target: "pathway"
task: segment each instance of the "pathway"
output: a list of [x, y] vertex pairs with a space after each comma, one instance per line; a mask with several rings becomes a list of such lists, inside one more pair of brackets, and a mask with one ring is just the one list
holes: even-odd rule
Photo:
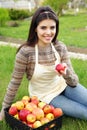
[[[87, 54], [78, 53], [72, 52], [69, 51], [69, 55], [72, 59], [73, 58], [84, 60], [87, 60]], [[7, 45], [9, 45], [13, 47], [19, 47], [20, 45], [21, 44], [11, 43], [0, 41], [0, 45], [4, 45], [2, 46]]]

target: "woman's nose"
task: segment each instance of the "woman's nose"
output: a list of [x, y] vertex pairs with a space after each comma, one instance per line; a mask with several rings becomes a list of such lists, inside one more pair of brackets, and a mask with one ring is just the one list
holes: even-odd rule
[[47, 34], [50, 34], [51, 32], [50, 28], [49, 30], [48, 28], [46, 31]]

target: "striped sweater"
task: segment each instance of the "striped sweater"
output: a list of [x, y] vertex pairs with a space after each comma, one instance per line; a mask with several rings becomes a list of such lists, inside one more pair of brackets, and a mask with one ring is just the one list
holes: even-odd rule
[[[2, 108], [1, 113], [3, 117], [4, 115], [3, 109], [11, 105], [12, 102], [16, 94], [21, 82], [24, 75], [26, 73], [28, 81], [29, 80], [31, 80], [32, 75], [33, 75], [35, 63], [35, 47], [25, 46], [23, 46], [16, 55], [15, 63], [14, 68], [14, 72], [13, 70], [11, 81], [9, 83], [6, 94], [4, 98], [4, 100], [2, 104]], [[55, 45], [54, 44], [55, 48], [59, 54], [60, 55], [61, 63], [66, 63], [68, 67], [66, 76], [64, 76], [64, 78], [66, 81], [66, 83], [72, 87], [75, 87], [77, 85], [78, 81], [78, 77], [75, 73], [72, 67], [69, 56], [68, 57], [68, 52], [66, 47], [63, 43], [59, 42], [57, 42], [59, 43]], [[39, 47], [39, 63], [42, 64], [50, 65], [54, 64], [55, 58], [54, 52], [53, 51], [51, 47], [51, 45], [49, 45], [45, 48], [43, 48]]]

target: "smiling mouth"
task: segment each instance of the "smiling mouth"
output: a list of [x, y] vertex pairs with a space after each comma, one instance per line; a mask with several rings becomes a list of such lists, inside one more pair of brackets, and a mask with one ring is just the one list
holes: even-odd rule
[[47, 40], [48, 40], [52, 39], [52, 36], [48, 37], [43, 37]]

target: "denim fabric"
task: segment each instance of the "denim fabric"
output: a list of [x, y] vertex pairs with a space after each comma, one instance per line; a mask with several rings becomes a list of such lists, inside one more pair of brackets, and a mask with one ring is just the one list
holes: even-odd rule
[[65, 115], [67, 115], [73, 117], [82, 119], [86, 119], [87, 121], [87, 89], [83, 86], [80, 84], [79, 84], [74, 88], [73, 88], [69, 86], [67, 86], [64, 92], [54, 98], [50, 103], [51, 104], [55, 106], [55, 107], [59, 107], [62, 108], [63, 111]]

